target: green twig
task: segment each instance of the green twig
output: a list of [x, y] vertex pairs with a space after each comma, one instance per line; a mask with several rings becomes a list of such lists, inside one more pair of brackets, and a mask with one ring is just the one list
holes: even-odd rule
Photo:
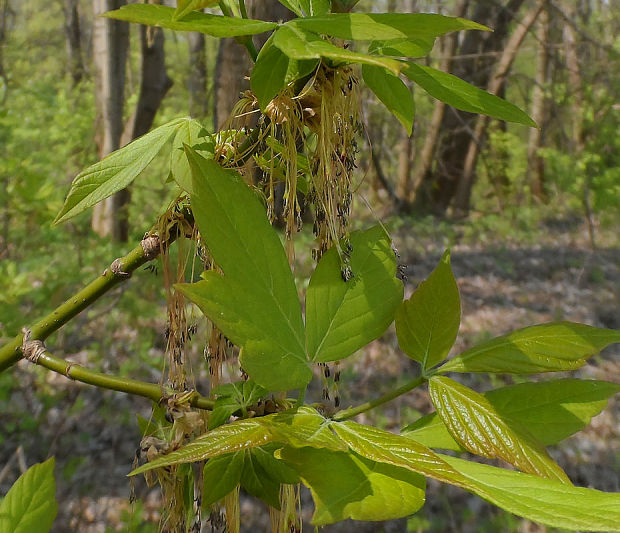
[[340, 421], [349, 419], [361, 413], [365, 412], [390, 401], [407, 392], [416, 388], [425, 382], [427, 378], [423, 376], [419, 376], [411, 381], [374, 400], [365, 403], [358, 406], [340, 411], [333, 416], [333, 420]]
[[[30, 328], [32, 339], [44, 340], [114, 287], [129, 277], [131, 273], [144, 264], [155, 258], [159, 253], [159, 238], [155, 236], [149, 236], [150, 241], [144, 240], [135, 248], [126, 255], [118, 259], [101, 275], [58, 307], [47, 316], [39, 321]], [[24, 336], [20, 334], [0, 349], [0, 373], [22, 359], [21, 348]], [[146, 249], [145, 242], [153, 243], [156, 239], [157, 246]], [[171, 232], [167, 245], [176, 238], [176, 232]]]
[[[175, 395], [175, 391], [164, 391], [160, 385], [106, 374], [88, 369], [82, 366], [56, 357], [46, 350], [40, 350], [36, 357], [36, 363], [52, 371], [62, 374], [71, 379], [102, 388], [118, 391], [147, 398], [156, 403], [169, 396]], [[214, 401], [195, 393], [189, 401], [190, 405], [199, 408], [209, 410], [213, 409]]]

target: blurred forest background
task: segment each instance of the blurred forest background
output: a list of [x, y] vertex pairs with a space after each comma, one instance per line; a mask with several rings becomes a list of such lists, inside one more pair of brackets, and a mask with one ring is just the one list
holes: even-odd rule
[[[541, 129], [509, 125], [455, 110], [415, 92], [416, 114], [412, 137], [366, 89], [362, 92], [365, 133], [358, 141], [358, 181], [352, 217], [357, 228], [379, 219], [386, 223], [407, 266], [407, 295], [430, 272], [445, 247], [451, 247], [454, 268], [463, 297], [463, 323], [456, 349], [531, 323], [565, 319], [619, 329], [620, 253], [620, 6], [616, 0], [361, 0], [356, 11], [436, 12], [469, 18], [494, 28], [494, 33], [462, 32], [441, 38], [427, 61], [526, 109]], [[124, 5], [122, 0], [0, 0], [0, 344], [57, 306], [137, 243], [175, 196], [161, 161], [122, 193], [60, 227], [50, 227], [76, 174], [94, 161], [173, 117], [193, 115], [213, 132], [224, 124], [241, 92], [248, 89], [249, 58], [233, 39], [217, 40], [200, 34], [167, 32], [96, 18], [96, 14]], [[149, 402], [83, 386], [23, 362], [0, 375], [0, 494], [4, 494], [23, 468], [54, 454], [57, 458], [58, 498], [62, 505], [54, 532], [156, 531], [158, 494], [137, 483], [138, 502], [130, 506], [128, 474], [140, 436], [134, 413], [149, 417]], [[47, 342], [56, 354], [96, 369], [157, 382], [161, 378], [166, 325], [165, 296], [161, 271], [146, 268], [59, 331]], [[387, 524], [339, 525], [324, 531], [517, 531], [551, 531], [517, 519], [455, 489], [430, 484], [427, 506], [416, 517]], [[620, 491], [620, 403], [614, 401], [592, 426], [552, 453], [577, 484]], [[393, 387], [416, 371], [412, 362], [398, 351], [392, 330], [344, 364], [340, 396], [345, 407]], [[382, 412], [367, 414], [365, 420], [396, 430], [431, 408], [422, 390], [387, 405]], [[205, 340], [204, 324], [194, 310], [197, 332], [190, 346], [198, 388], [208, 393], [208, 374], [202, 356]], [[582, 370], [583, 376], [620, 380], [619, 352], [613, 347]], [[296, 242], [300, 291], [310, 268], [311, 228], [304, 228]], [[252, 17], [283, 20], [290, 14], [274, 0], [249, 0]], [[244, 499], [242, 514], [246, 531], [265, 531], [263, 504]], [[514, 382], [516, 378], [494, 378], [493, 386]]]

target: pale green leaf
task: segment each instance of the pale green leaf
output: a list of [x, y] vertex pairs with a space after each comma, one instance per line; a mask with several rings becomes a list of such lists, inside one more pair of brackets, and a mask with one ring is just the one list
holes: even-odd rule
[[597, 353], [610, 344], [620, 342], [620, 331], [599, 328], [571, 322], [552, 322], [523, 328], [483, 343], [453, 358], [440, 368], [440, 372], [486, 372], [524, 374], [542, 372], [574, 370], [584, 365], [587, 358]]
[[110, 18], [180, 31], [194, 31], [204, 33], [216, 37], [233, 37], [258, 34], [275, 29], [278, 25], [277, 23], [248, 19], [221, 16], [208, 14], [196, 11], [189, 12], [180, 20], [175, 19], [175, 8], [154, 4], [129, 4], [117, 10], [108, 12], [103, 15]]
[[467, 29], [490, 30], [485, 26], [465, 19], [448, 17], [436, 14], [368, 13], [333, 13], [328, 15], [296, 19], [288, 23], [308, 31], [348, 40], [375, 40], [414, 39], [418, 37], [436, 37], [454, 31]]
[[382, 41], [373, 41], [369, 46], [368, 52], [372, 54], [378, 54], [399, 57], [406, 57], [411, 58], [424, 57], [430, 53], [437, 37], [420, 35], [412, 38], [397, 39]]
[[313, 72], [318, 64], [318, 59], [295, 60], [289, 57], [276, 46], [271, 45], [269, 40], [263, 47], [253, 68], [250, 83], [251, 88], [257, 98], [260, 107], [263, 111], [272, 99], [291, 82], [304, 77]]
[[396, 277], [396, 260], [389, 238], [381, 227], [377, 226], [363, 232], [352, 233], [350, 237], [352, 248], [350, 260], [353, 277], [347, 282], [342, 280], [340, 259], [335, 248], [328, 250], [321, 259], [311, 279], [306, 295], [306, 349], [311, 360], [323, 362], [342, 359], [382, 335], [393, 319], [395, 310], [402, 300], [403, 285]]
[[210, 7], [217, 4], [219, 0], [178, 0], [176, 9], [174, 13], [172, 18], [174, 21], [178, 20], [182, 18], [189, 13], [196, 10], [200, 10], [207, 7]]
[[[546, 446], [555, 444], [584, 428], [605, 406], [610, 396], [620, 391], [620, 384], [601, 381], [574, 379], [562, 379], [553, 381], [525, 383], [504, 387], [486, 392], [484, 396], [504, 419], [514, 421], [522, 425], [537, 441]], [[461, 446], [454, 441], [443, 423], [435, 412], [420, 419], [402, 430], [400, 434], [433, 448], [462, 450]]]
[[74, 180], [63, 207], [53, 223], [58, 224], [75, 216], [115, 193], [125, 188], [146, 168], [182, 125], [190, 120], [184, 118], [171, 121], [155, 129], [109, 155], [80, 173]]
[[57, 513], [58, 506], [55, 499], [55, 486], [54, 471], [55, 461], [53, 457], [42, 463], [38, 463], [34, 465], [18, 478], [0, 503], [0, 532], [7, 533], [47, 533], [51, 528]]
[[243, 381], [226, 384], [218, 387], [213, 391], [217, 396], [213, 409], [209, 415], [208, 428], [213, 429], [224, 423], [236, 412], [242, 412], [255, 403], [262, 397], [267, 394], [267, 390], [255, 383], [251, 380]]
[[[330, 60], [337, 64], [345, 64], [354, 63], [367, 64], [384, 67], [398, 75], [401, 67], [401, 62], [384, 56], [375, 56], [367, 54], [354, 52], [337, 46], [320, 38], [317, 34], [306, 31], [300, 27], [287, 23], [275, 32], [273, 38], [273, 44], [289, 57], [298, 60], [325, 59]], [[308, 19], [294, 19], [298, 20], [310, 20]]]
[[312, 520], [313, 525], [321, 526], [348, 519], [372, 521], [394, 519], [412, 514], [421, 508], [425, 499], [425, 481], [423, 477], [406, 469], [383, 463], [379, 463], [350, 452], [339, 452], [309, 448], [287, 448], [278, 451], [279, 456], [298, 471], [305, 485], [310, 488], [315, 505], [315, 510]]
[[484, 396], [446, 377], [434, 376], [429, 381], [429, 394], [439, 416], [454, 439], [467, 450], [484, 457], [502, 459], [522, 471], [570, 484], [570, 481], [564, 472], [548, 454], [543, 446], [539, 443], [519, 423], [505, 420]]
[[383, 68], [367, 65], [362, 65], [362, 71], [363, 77], [366, 84], [375, 94], [391, 113], [393, 113], [405, 128], [410, 136], [411, 135], [413, 126], [414, 112], [414, 102], [412, 93], [399, 77], [387, 70]]
[[456, 338], [459, 328], [461, 311], [459, 290], [451, 269], [449, 251], [445, 251], [438, 265], [426, 280], [422, 282], [410, 298], [403, 302], [396, 315], [396, 330], [400, 348], [411, 358], [421, 363], [424, 370], [431, 368], [445, 359]]
[[192, 174], [183, 145], [188, 145], [203, 157], [210, 159], [214, 158], [215, 144], [214, 139], [197, 120], [192, 119], [185, 122], [177, 130], [173, 140], [170, 158], [170, 170], [174, 180], [182, 190], [192, 194]]
[[620, 531], [620, 494], [603, 492], [593, 489], [576, 487], [529, 474], [489, 466], [439, 454], [443, 460], [467, 479], [469, 490], [490, 502], [510, 512], [527, 519], [557, 528], [585, 531]]
[[516, 106], [500, 98], [474, 86], [457, 77], [430, 67], [410, 62], [402, 69], [403, 73], [433, 97], [458, 109], [469, 112], [486, 115], [506, 121], [518, 123], [529, 126], [536, 127], [536, 123], [523, 111]]
[[274, 442], [280, 442], [295, 447], [305, 447], [326, 448], [336, 450], [346, 450], [346, 445], [330, 430], [330, 422], [311, 407], [301, 407], [296, 410], [284, 412], [268, 418], [268, 423]]
[[215, 161], [205, 159], [186, 146], [187, 155], [193, 175], [192, 209], [203, 240], [216, 263], [224, 273], [224, 277], [214, 271], [205, 272], [201, 282], [175, 286], [189, 298], [235, 343], [243, 348], [242, 363], [244, 370], [259, 384], [270, 390], [281, 390], [306, 386], [312, 376], [307, 361], [304, 344], [304, 329], [300, 305], [293, 277], [281, 242], [268, 220], [263, 206], [236, 171], [222, 169]]
[[245, 451], [239, 451], [234, 453], [223, 455], [209, 459], [204, 466], [203, 475], [202, 507], [204, 510], [224, 497], [237, 487], [240, 482], [245, 459]]
[[246, 450], [242, 474], [241, 475], [241, 485], [248, 493], [260, 499], [276, 509], [280, 509], [279, 495], [280, 489], [280, 483], [271, 477], [269, 472], [265, 470], [254, 454], [252, 450]]

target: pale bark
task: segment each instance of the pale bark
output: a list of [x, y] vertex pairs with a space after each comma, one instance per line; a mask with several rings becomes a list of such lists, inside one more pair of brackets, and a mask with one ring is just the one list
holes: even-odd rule
[[[479, 153], [483, 144], [486, 130], [490, 118], [483, 115], [477, 118], [473, 134], [465, 157], [462, 175], [457, 186], [454, 206], [455, 214], [459, 216], [465, 215], [469, 212], [471, 192], [475, 179], [475, 169]], [[543, 8], [546, 0], [539, 0], [529, 13], [524, 17], [520, 25], [515, 29], [506, 46], [491, 76], [489, 84], [486, 89], [490, 94], [497, 95], [504, 84], [507, 75], [513, 63], [521, 44]]]
[[[123, 129], [123, 122], [122, 118], [124, 103], [125, 69], [129, 39], [129, 30], [128, 23], [97, 16], [105, 12], [119, 8], [127, 2], [123, 0], [94, 0], [93, 5], [95, 17], [93, 32], [93, 48], [95, 69], [97, 118], [98, 122], [97, 144], [100, 159], [119, 148]], [[91, 223], [94, 231], [100, 235], [115, 237], [112, 233], [110, 221], [114, 219], [119, 201], [116, 194], [95, 206]]]
[[542, 146], [545, 122], [547, 113], [545, 92], [547, 81], [548, 60], [549, 16], [549, 5], [547, 1], [540, 13], [536, 35], [538, 47], [536, 59], [536, 67], [535, 84], [533, 88], [530, 115], [534, 121], [538, 124], [539, 128], [531, 128], [528, 143], [528, 178], [532, 196], [537, 199], [542, 201], [546, 199], [544, 180], [544, 160], [538, 152]]
[[79, 19], [78, 4], [78, 0], [64, 0], [64, 8], [65, 20], [64, 26], [66, 49], [67, 55], [68, 71], [72, 79], [73, 85], [76, 86], [81, 81], [84, 74], [84, 66], [82, 57], [81, 42], [81, 33]]

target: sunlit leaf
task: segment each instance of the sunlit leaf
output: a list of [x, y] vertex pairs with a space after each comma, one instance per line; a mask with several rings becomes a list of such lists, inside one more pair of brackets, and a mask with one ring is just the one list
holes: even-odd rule
[[472, 21], [435, 14], [375, 13], [334, 13], [320, 16], [296, 19], [288, 23], [308, 31], [348, 40], [390, 40], [408, 38], [439, 36], [449, 32], [467, 29], [482, 30], [490, 30], [487, 27]]
[[[562, 379], [553, 381], [525, 383], [504, 387], [486, 392], [484, 396], [504, 419], [515, 421], [525, 427], [532, 436], [543, 445], [553, 445], [584, 428], [592, 418], [604, 408], [610, 396], [620, 391], [620, 384], [601, 381], [573, 379]], [[459, 450], [463, 449], [451, 436], [443, 423], [435, 412], [420, 419], [402, 430], [401, 434], [432, 448]]]
[[195, 11], [188, 12], [180, 21], [175, 18], [175, 8], [154, 4], [129, 4], [117, 10], [108, 12], [102, 15], [109, 18], [181, 31], [194, 31], [204, 33], [216, 37], [232, 37], [258, 34], [275, 29], [278, 25], [272, 22], [214, 15]]
[[188, 145], [203, 157], [209, 159], [214, 157], [215, 144], [213, 138], [197, 120], [191, 119], [180, 125], [177, 130], [173, 140], [170, 158], [170, 168], [174, 181], [184, 190], [190, 194], [192, 191], [192, 174], [184, 148], [184, 145]]
[[430, 67], [410, 62], [402, 69], [403, 73], [433, 97], [458, 109], [474, 113], [486, 115], [506, 121], [519, 123], [529, 126], [536, 127], [536, 123], [523, 111], [516, 106], [500, 98], [474, 86], [457, 77]]
[[593, 489], [576, 487], [545, 478], [472, 462], [439, 454], [443, 460], [467, 479], [469, 490], [490, 502], [510, 512], [527, 519], [557, 528], [584, 531], [620, 531], [620, 494], [603, 492]]
[[548, 454], [542, 445], [535, 440], [524, 427], [515, 422], [507, 422], [484, 396], [446, 377], [434, 375], [429, 382], [429, 394], [438, 414], [454, 439], [467, 450], [484, 457], [502, 459], [522, 471], [557, 480], [570, 484], [570, 480], [559, 466]]
[[47, 533], [51, 528], [57, 513], [58, 506], [55, 499], [55, 486], [54, 471], [55, 461], [53, 457], [42, 463], [38, 463], [34, 465], [18, 478], [0, 503], [0, 531], [8, 533]]
[[216, 162], [202, 158], [192, 148], [186, 147], [187, 155], [193, 174], [192, 208], [203, 240], [216, 263], [224, 273], [224, 277], [215, 271], [205, 272], [201, 282], [175, 286], [202, 309], [226, 336], [243, 349], [241, 360], [244, 370], [260, 385], [270, 390], [283, 390], [305, 386], [312, 377], [305, 352], [304, 329], [299, 300], [294, 281], [281, 241], [269, 223], [264, 207], [235, 171], [222, 169]]
[[243, 381], [226, 384], [218, 387], [213, 391], [217, 396], [213, 409], [209, 416], [208, 427], [212, 429], [224, 423], [236, 412], [243, 412], [261, 398], [267, 394], [267, 390], [251, 380]]
[[461, 311], [459, 290], [451, 269], [449, 251], [445, 251], [438, 265], [426, 280], [422, 282], [409, 299], [403, 302], [396, 314], [396, 330], [400, 348], [410, 357], [422, 364], [423, 369], [429, 369], [444, 360], [455, 341], [459, 328]]
[[364, 81], [367, 85], [387, 108], [401, 123], [411, 136], [414, 116], [414, 102], [412, 93], [400, 78], [389, 71], [383, 68], [367, 65], [363, 65], [362, 70]]
[[74, 180], [63, 207], [54, 220], [54, 224], [59, 224], [77, 215], [117, 192], [126, 188], [146, 168], [173, 136], [179, 128], [190, 120], [183, 118], [171, 121], [155, 129], [109, 155], [80, 173]]
[[310, 488], [315, 505], [315, 510], [312, 520], [313, 525], [321, 526], [347, 519], [375, 521], [398, 518], [414, 513], [421, 508], [425, 499], [425, 481], [423, 477], [406, 469], [383, 463], [379, 463], [350, 452], [338, 452], [327, 450], [308, 448], [284, 448], [277, 453], [283, 460], [294, 467], [300, 474], [305, 485]]
[[396, 259], [390, 244], [390, 239], [381, 227], [377, 226], [366, 231], [352, 233], [350, 237], [352, 248], [350, 260], [353, 277], [347, 282], [342, 280], [340, 259], [335, 248], [328, 250], [321, 259], [311, 279], [306, 295], [306, 346], [309, 357], [314, 361], [322, 362], [342, 359], [382, 335], [393, 319], [395, 310], [402, 300], [403, 285], [396, 277]]
[[407, 57], [411, 58], [424, 57], [430, 53], [434, 45], [436, 38], [435, 36], [429, 36], [420, 35], [411, 38], [384, 40], [386, 41], [373, 41], [369, 46], [368, 53], [385, 55], [397, 57]]
[[552, 322], [527, 327], [482, 343], [452, 359], [440, 368], [440, 372], [481, 372], [512, 373], [516, 374], [573, 370], [583, 366], [587, 358], [597, 353], [610, 344], [620, 342], [620, 331], [599, 328], [571, 322]]
[[173, 15], [173, 20], [178, 20], [182, 18], [189, 13], [196, 10], [200, 10], [204, 8], [212, 6], [217, 4], [219, 0], [177, 0], [177, 7]]
[[[321, 38], [317, 34], [306, 31], [300, 27], [287, 23], [275, 32], [273, 38], [273, 44], [289, 57], [298, 60], [326, 59], [338, 64], [360, 63], [384, 67], [397, 74], [400, 70], [401, 63], [393, 59], [383, 56], [360, 53], [341, 48]], [[295, 19], [299, 20], [310, 20], [308, 19]]]

